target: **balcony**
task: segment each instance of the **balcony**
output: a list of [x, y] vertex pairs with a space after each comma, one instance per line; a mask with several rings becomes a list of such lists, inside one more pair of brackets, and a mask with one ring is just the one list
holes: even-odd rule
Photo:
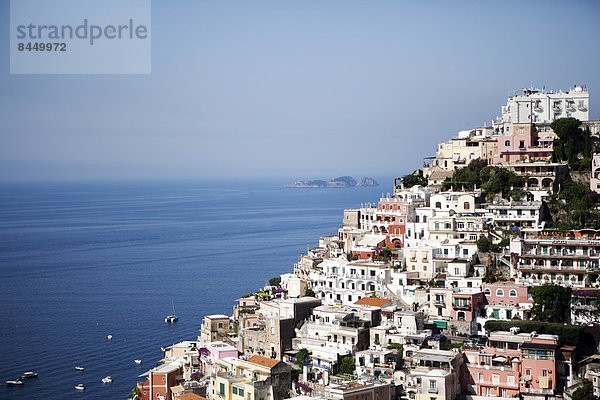
[[576, 110], [575, 104], [574, 103], [570, 103], [566, 106], [566, 110], [570, 112], [575, 112]]
[[430, 393], [437, 394], [438, 392], [438, 388], [436, 387], [429, 387], [428, 389], [428, 393]]
[[457, 303], [453, 304], [453, 308], [456, 310], [469, 310], [471, 309], [471, 305], [470, 303], [464, 304], [455, 304]]
[[562, 111], [562, 107], [558, 105], [554, 105], [552, 108], [552, 111], [556, 113], [561, 113]]

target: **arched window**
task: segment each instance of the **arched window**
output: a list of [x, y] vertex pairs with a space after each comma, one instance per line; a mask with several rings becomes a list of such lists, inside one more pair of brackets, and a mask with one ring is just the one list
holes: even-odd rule
[[427, 221], [427, 216], [423, 216], [423, 223], [426, 223]]
[[505, 142], [505, 146], [510, 146], [510, 140], [506, 140]]
[[416, 223], [419, 223], [420, 222], [420, 218], [419, 215], [416, 215]]
[[505, 296], [504, 295], [504, 293], [502, 289], [497, 289], [496, 292], [496, 296], [501, 297]]
[[512, 297], [517, 297], [517, 291], [513, 289], [511, 289], [509, 293], [509, 296]]
[[435, 208], [440, 209], [441, 209], [441, 202], [436, 202], [435, 204]]
[[491, 295], [491, 290], [488, 288], [487, 287], [484, 291], [484, 294], [487, 296]]
[[470, 208], [470, 203], [468, 202], [464, 202], [463, 208], [465, 209], [463, 210], [469, 210]]

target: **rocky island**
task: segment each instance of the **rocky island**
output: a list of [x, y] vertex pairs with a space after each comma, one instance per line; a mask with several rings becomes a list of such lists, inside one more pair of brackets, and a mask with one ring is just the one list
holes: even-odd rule
[[297, 181], [290, 184], [286, 185], [286, 187], [291, 188], [345, 188], [359, 186], [380, 186], [373, 178], [365, 177], [361, 178], [358, 182], [351, 176], [343, 176], [341, 177], [335, 178], [328, 181], [320, 180]]

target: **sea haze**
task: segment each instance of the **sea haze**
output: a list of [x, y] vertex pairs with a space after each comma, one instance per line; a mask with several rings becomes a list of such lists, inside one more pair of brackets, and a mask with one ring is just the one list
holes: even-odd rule
[[[211, 313], [230, 313], [235, 299], [262, 286], [271, 277], [291, 271], [301, 252], [306, 252], [307, 245], [314, 246], [321, 235], [335, 234], [341, 223], [343, 208], [357, 207], [364, 202], [375, 202], [387, 187], [359, 187], [339, 189], [285, 189], [282, 182], [170, 183], [79, 183], [5, 184], [0, 187], [0, 287], [1, 298], [0, 351], [3, 361], [0, 371], [0, 399], [70, 399], [125, 398], [142, 373], [154, 366], [161, 357], [160, 347], [197, 336], [202, 316]], [[39, 372], [39, 378], [26, 381], [24, 387], [5, 387], [4, 382], [30, 370]], [[172, 311], [172, 303], [180, 320], [169, 326], [162, 319]], [[86, 384], [86, 392], [75, 392], [76, 383]], [[113, 376], [113, 384], [102, 384], [101, 377]], [[77, 373], [74, 366], [85, 366], [85, 372]], [[132, 361], [138, 358], [144, 361], [139, 367]]]

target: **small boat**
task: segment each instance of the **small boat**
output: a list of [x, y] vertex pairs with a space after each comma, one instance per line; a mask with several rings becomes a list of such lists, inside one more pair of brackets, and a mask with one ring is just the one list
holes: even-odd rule
[[85, 390], [85, 388], [84, 384], [80, 383], [76, 385], [75, 388], [77, 390]]
[[25, 384], [20, 379], [16, 379], [14, 380], [7, 380], [6, 383], [9, 386], [17, 386]]
[[112, 340], [113, 336], [110, 334], [108, 335], [107, 336], [107, 340]]
[[28, 372], [24, 372], [21, 376], [21, 379], [27, 379], [36, 378], [38, 377], [38, 373], [29, 371]]
[[135, 358], [134, 363], [138, 365], [142, 364], [142, 360], [140, 359], [136, 359]]
[[174, 303], [172, 304], [173, 308], [173, 314], [166, 316], [164, 320], [166, 324], [167, 323], [173, 323], [177, 321], [178, 319], [178, 318], [175, 313]]
[[78, 372], [82, 372], [86, 369], [85, 368], [80, 366], [76, 366], [75, 369]]
[[108, 383], [112, 383], [112, 378], [111, 376], [107, 376], [102, 379], [102, 382], [106, 384]]

